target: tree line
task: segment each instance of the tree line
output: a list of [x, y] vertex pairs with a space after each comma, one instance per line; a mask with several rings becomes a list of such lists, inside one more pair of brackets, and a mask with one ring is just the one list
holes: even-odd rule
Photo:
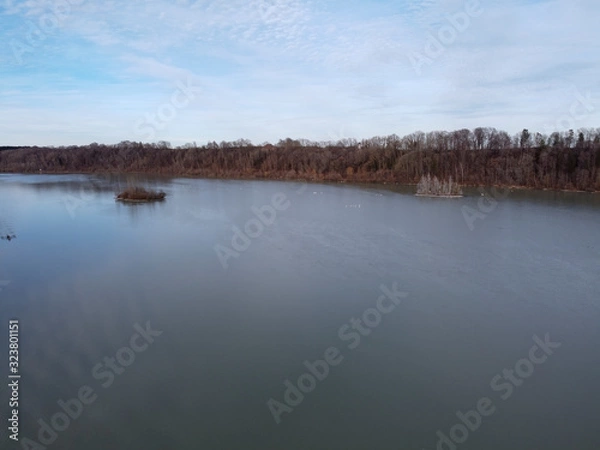
[[360, 140], [352, 139], [318, 142], [301, 139], [284, 138], [275, 144], [267, 143], [256, 145], [245, 139], [201, 145], [194, 143], [173, 147], [167, 142], [147, 143], [124, 141], [114, 145], [92, 144], [80, 146], [38, 147], [0, 147], [0, 172], [41, 173], [96, 173], [135, 172], [227, 178], [262, 178], [362, 182], [381, 182], [415, 184], [426, 174], [443, 179], [451, 178], [462, 185], [496, 185], [538, 188], [600, 191], [600, 127], [545, 134], [525, 130], [514, 135], [490, 127], [471, 130], [415, 132], [400, 138], [395, 134]]

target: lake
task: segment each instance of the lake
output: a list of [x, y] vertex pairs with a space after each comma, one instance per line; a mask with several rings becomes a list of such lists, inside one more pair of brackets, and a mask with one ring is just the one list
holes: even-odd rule
[[[414, 188], [268, 181], [211, 180], [138, 176], [36, 175], [0, 174], [0, 295], [2, 388], [0, 392], [4, 425], [11, 419], [8, 354], [9, 319], [19, 321], [18, 443], [11, 441], [6, 425], [1, 429], [2, 448], [99, 449], [483, 449], [598, 450], [600, 406], [600, 194], [469, 189], [463, 199], [415, 198]], [[166, 201], [148, 204], [115, 203], [115, 192], [134, 182], [167, 192]]]

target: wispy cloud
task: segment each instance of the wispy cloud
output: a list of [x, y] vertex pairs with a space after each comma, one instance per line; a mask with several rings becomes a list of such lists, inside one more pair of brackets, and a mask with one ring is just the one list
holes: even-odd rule
[[[31, 44], [31, 36], [56, 10], [56, 2], [48, 0], [4, 0], [0, 8], [2, 44], [0, 48], [0, 131], [5, 144], [65, 144], [136, 139], [132, 132], [136, 120], [168, 98], [177, 82], [192, 78], [204, 92], [155, 136], [179, 145], [192, 137], [198, 142], [246, 137], [258, 143], [290, 136], [324, 140], [343, 125], [350, 135], [365, 136], [457, 127], [492, 126], [514, 132], [524, 127], [534, 128], [557, 116], [572, 100], [571, 87], [600, 96], [596, 78], [600, 65], [600, 31], [595, 23], [600, 4], [591, 0], [480, 0], [481, 14], [474, 17], [417, 75], [407, 55], [424, 52], [428, 41], [452, 24], [451, 17], [464, 12], [475, 0], [429, 0], [407, 1], [356, 0], [324, 2], [309, 0], [150, 0], [143, 2], [112, 0], [104, 2], [74, 1], [59, 27]], [[16, 63], [11, 42], [28, 46], [21, 65]], [[597, 126], [600, 107], [577, 126]]]

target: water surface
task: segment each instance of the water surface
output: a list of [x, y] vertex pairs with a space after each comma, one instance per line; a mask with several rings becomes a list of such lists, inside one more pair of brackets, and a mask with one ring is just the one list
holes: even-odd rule
[[[447, 435], [459, 421], [456, 414], [476, 408], [478, 401], [487, 396], [496, 408], [457, 449], [600, 449], [598, 433], [600, 354], [597, 349], [600, 327], [600, 197], [593, 194], [514, 191], [491, 208], [475, 190], [463, 199], [416, 198], [408, 188], [245, 181], [87, 176], [0, 175], [0, 234], [16, 237], [0, 241], [0, 317], [5, 328], [9, 318], [19, 318], [21, 329], [20, 437], [38, 441], [39, 419], [49, 422], [60, 409], [58, 401], [76, 397], [81, 386], [90, 386], [97, 396], [47, 449], [435, 449], [439, 430]], [[277, 423], [267, 405], [269, 398], [284, 403], [285, 380], [295, 383], [307, 369], [302, 363], [323, 358], [328, 347], [336, 347], [344, 359]], [[534, 334], [543, 339], [546, 333], [560, 344], [506, 400], [490, 384], [493, 378], [529, 356]], [[377, 305], [381, 284], [391, 289], [394, 284], [408, 295], [352, 348], [338, 334], [342, 326]], [[137, 324], [147, 325], [162, 332], [107, 387], [106, 367], [94, 374], [94, 368], [129, 345]], [[224, 267], [214, 248], [232, 248], [232, 236], [256, 217], [253, 209], [273, 204], [273, 195], [286, 206], [246, 244]], [[115, 191], [135, 181], [168, 193], [165, 202], [131, 205], [114, 202]], [[483, 215], [468, 227], [464, 206]], [[7, 390], [2, 388], [2, 404], [7, 405]], [[7, 349], [6, 329], [0, 342]], [[8, 367], [2, 350], [2, 367]]]

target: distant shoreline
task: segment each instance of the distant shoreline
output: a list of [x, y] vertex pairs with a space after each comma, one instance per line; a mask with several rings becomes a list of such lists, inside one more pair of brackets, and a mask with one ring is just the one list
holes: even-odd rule
[[[600, 132], [581, 134], [577, 137], [566, 134], [553, 134], [550, 142], [540, 134], [531, 135], [527, 130], [512, 139], [506, 132], [478, 129], [465, 131], [418, 133], [401, 138], [397, 136], [377, 137], [360, 141], [344, 140], [336, 143], [286, 139], [274, 145], [267, 143], [255, 145], [246, 140], [218, 143], [213, 142], [200, 146], [193, 144], [173, 148], [165, 142], [155, 144], [127, 141], [109, 145], [93, 143], [88, 145], [61, 147], [0, 147], [0, 173], [121, 173], [137, 173], [213, 179], [252, 179], [402, 185], [416, 185], [426, 176], [454, 183], [458, 186], [496, 186], [513, 189], [518, 188], [574, 192], [600, 192]], [[442, 193], [458, 194], [441, 186]], [[420, 189], [419, 192], [436, 192], [436, 189]]]
[[[120, 176], [124, 175], [153, 176], [175, 178], [218, 180], [247, 181], [267, 181], [296, 182], [357, 185], [377, 185], [407, 187], [416, 187], [417, 183], [410, 182], [406, 183], [384, 179], [380, 180], [374, 179], [338, 179], [299, 177], [292, 178], [283, 176], [229, 176], [203, 175], [184, 173], [156, 172], [140, 171], [68, 171], [34, 172], [0, 171], [0, 175], [84, 175], [88, 176], [93, 175], [107, 175]], [[600, 191], [596, 190], [558, 189], [526, 186], [493, 184], [462, 184], [461, 186], [468, 189], [489, 188], [554, 192], [559, 192], [593, 194], [600, 194]], [[415, 193], [414, 196], [425, 197], [443, 197], [438, 195], [420, 194]], [[469, 197], [468, 193], [454, 198]]]
[[[92, 143], [80, 145], [54, 146], [0, 146], [0, 173], [134, 173], [226, 179], [308, 180], [319, 182], [361, 183], [377, 183], [403, 185], [417, 184], [425, 176], [454, 182], [459, 186], [493, 186], [575, 192], [600, 192], [600, 129], [589, 128], [549, 133], [541, 133], [525, 129], [513, 135], [492, 127], [478, 127], [473, 129], [422, 132], [416, 131], [402, 137], [395, 134], [358, 140], [350, 138], [333, 141], [313, 141], [305, 139], [282, 138], [275, 144], [268, 143], [254, 144], [248, 139], [216, 142], [212, 140], [200, 146], [194, 142], [175, 147], [165, 141], [146, 143], [126, 140], [115, 144]], [[457, 194], [440, 186], [444, 193]], [[432, 189], [419, 192], [438, 192]]]

